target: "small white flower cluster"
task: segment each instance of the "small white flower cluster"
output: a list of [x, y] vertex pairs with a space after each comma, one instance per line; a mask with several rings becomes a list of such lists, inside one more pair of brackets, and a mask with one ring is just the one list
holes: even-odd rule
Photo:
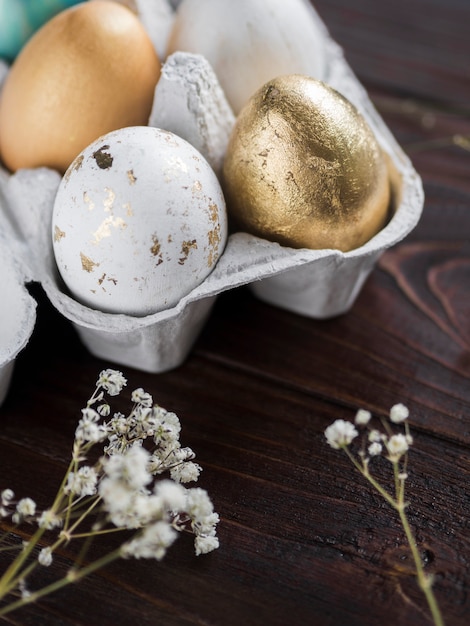
[[[72, 460], [60, 492], [51, 508], [37, 514], [35, 502], [30, 498], [23, 498], [15, 503], [13, 490], [6, 489], [0, 493], [0, 517], [11, 516], [13, 523], [34, 522], [44, 531], [60, 528], [59, 542], [73, 540], [75, 531], [80, 538], [119, 529], [136, 530], [135, 536], [121, 545], [120, 556], [127, 557], [161, 559], [180, 531], [188, 531], [193, 534], [196, 555], [207, 553], [219, 547], [216, 529], [219, 518], [206, 491], [199, 488], [186, 488], [183, 484], [197, 480], [202, 468], [193, 461], [195, 454], [190, 448], [181, 446], [179, 439], [181, 428], [180, 421], [176, 415], [153, 403], [152, 396], [140, 388], [131, 393], [132, 409], [129, 415], [118, 413], [111, 414], [111, 408], [104, 395], [117, 396], [127, 383], [123, 375], [115, 370], [107, 369], [100, 373], [95, 390], [84, 409], [76, 429]], [[103, 454], [94, 465], [85, 464], [88, 452], [97, 443], [103, 443]], [[37, 561], [40, 565], [49, 566], [53, 558], [53, 550], [49, 547], [40, 549]], [[96, 521], [86, 533], [76, 530], [93, 511]]]
[[370, 428], [369, 425], [373, 415], [368, 410], [358, 409], [353, 423], [342, 419], [339, 419], [325, 429], [325, 436], [328, 443], [333, 449], [346, 449], [359, 434], [357, 428], [364, 428], [368, 429], [367, 440], [367, 453], [362, 449], [360, 453], [364, 459], [380, 455], [385, 451], [390, 462], [398, 462], [408, 451], [409, 447], [413, 442], [406, 420], [409, 416], [409, 411], [407, 407], [400, 403], [392, 407], [389, 414], [389, 420], [394, 424], [405, 424], [405, 432], [396, 434], [392, 432], [389, 425], [383, 422], [385, 432]]
[[11, 489], [4, 489], [0, 495], [0, 517], [11, 517], [14, 524], [19, 524], [23, 522], [29, 522], [34, 521], [36, 512], [36, 502], [29, 497], [23, 498], [16, 502], [14, 501], [15, 495]]
[[[181, 484], [197, 481], [202, 468], [193, 461], [195, 455], [191, 448], [182, 447], [179, 440], [181, 425], [176, 414], [154, 404], [152, 396], [140, 388], [134, 390], [131, 395], [133, 406], [129, 416], [116, 412], [108, 421], [100, 422], [101, 418], [110, 416], [110, 406], [103, 402], [103, 389], [110, 395], [117, 395], [127, 382], [120, 372], [106, 370], [100, 374], [95, 392], [84, 411], [76, 432], [76, 440], [86, 445], [105, 440], [104, 454], [99, 464], [99, 475], [93, 467], [83, 466], [75, 473], [71, 473], [66, 488], [78, 496], [92, 495], [98, 493], [108, 520], [116, 527], [130, 529], [143, 529], [129, 542], [123, 545], [122, 556], [130, 556], [161, 559], [176, 537], [176, 531], [186, 530], [188, 525], [195, 536], [195, 550], [197, 555], [217, 548], [219, 544], [215, 529], [219, 519], [206, 492], [200, 489], [187, 489]], [[199, 494], [203, 493], [205, 498], [204, 514], [199, 510], [193, 510], [191, 499], [194, 491]], [[155, 477], [167, 472], [171, 480], [161, 480], [154, 482]]]

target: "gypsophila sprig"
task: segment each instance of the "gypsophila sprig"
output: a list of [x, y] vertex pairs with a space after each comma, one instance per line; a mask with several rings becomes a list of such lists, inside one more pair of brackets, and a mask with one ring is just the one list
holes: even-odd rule
[[[198, 480], [202, 468], [194, 462], [195, 454], [191, 448], [180, 446], [181, 425], [178, 416], [153, 403], [152, 396], [139, 387], [131, 393], [132, 407], [128, 415], [118, 412], [112, 413], [110, 402], [105, 398], [119, 395], [127, 383], [123, 373], [107, 368], [100, 373], [95, 390], [83, 409], [76, 429], [71, 461], [51, 507], [39, 511], [35, 501], [28, 497], [17, 500], [12, 489], [4, 489], [0, 494], [0, 518], [14, 525], [31, 524], [36, 528], [30, 540], [17, 545], [15, 558], [0, 578], [0, 600], [5, 602], [0, 610], [2, 616], [87, 575], [118, 558], [143, 558], [161, 560], [180, 532], [190, 532], [194, 537], [195, 555], [205, 554], [220, 547], [216, 529], [219, 518], [206, 491], [200, 488], [188, 488], [183, 485]], [[27, 579], [37, 567], [50, 567], [58, 549], [73, 540], [82, 540], [88, 548], [91, 540], [102, 535], [126, 530], [126, 540], [112, 552], [98, 560], [82, 566], [75, 564], [63, 577], [44, 588], [33, 591], [28, 588]], [[90, 451], [100, 443], [103, 448], [96, 461], [88, 462]], [[46, 532], [55, 535], [48, 545], [44, 545]], [[85, 554], [83, 548], [79, 559], [83, 563]]]
[[[355, 467], [361, 474], [398, 514], [406, 536], [415, 565], [417, 582], [425, 596], [435, 625], [444, 626], [444, 622], [432, 589], [432, 577], [426, 574], [420, 554], [406, 514], [407, 502], [405, 502], [405, 483], [408, 476], [408, 452], [413, 443], [408, 424], [409, 409], [401, 403], [392, 406], [387, 419], [381, 418], [381, 428], [373, 428], [371, 424], [372, 416], [370, 412], [363, 409], [358, 409], [353, 423], [339, 418], [324, 430], [327, 442], [333, 449], [344, 451]], [[371, 473], [372, 459], [383, 456], [390, 462], [393, 472], [393, 488], [389, 490], [380, 483]], [[393, 428], [401, 428], [401, 432], [396, 432]]]

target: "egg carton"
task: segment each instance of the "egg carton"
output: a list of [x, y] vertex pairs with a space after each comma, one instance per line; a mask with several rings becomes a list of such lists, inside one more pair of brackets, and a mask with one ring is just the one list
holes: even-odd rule
[[[381, 231], [361, 247], [351, 251], [293, 249], [241, 232], [230, 233], [225, 249], [212, 273], [173, 307], [145, 317], [105, 313], [91, 309], [70, 297], [58, 274], [52, 248], [51, 222], [54, 200], [61, 178], [56, 171], [46, 168], [21, 170], [12, 175], [0, 168], [0, 272], [5, 291], [0, 306], [0, 404], [6, 395], [16, 356], [27, 344], [35, 324], [36, 304], [24, 285], [32, 281], [40, 283], [54, 307], [72, 323], [90, 353], [109, 362], [154, 373], [170, 370], [180, 365], [186, 358], [206, 322], [218, 295], [228, 290], [247, 285], [258, 298], [272, 305], [313, 318], [330, 318], [348, 311], [377, 260], [384, 251], [404, 238], [416, 225], [420, 217], [424, 199], [420, 178], [373, 106], [345, 59], [342, 50], [332, 39], [314, 8], [305, 0], [322, 39], [325, 56], [324, 74], [320, 78], [347, 97], [364, 115], [389, 159], [394, 173], [392, 184], [394, 209], [391, 219]], [[174, 132], [194, 145], [218, 173], [235, 117], [209, 62], [200, 55], [178, 52], [166, 59], [155, 93], [154, 105], [149, 124]], [[161, 0], [155, 3], [136, 2], [144, 25], [160, 42], [164, 42], [171, 26], [174, 9], [178, 3]], [[0, 63], [0, 86], [8, 68]], [[163, 32], [155, 36], [156, 23]]]

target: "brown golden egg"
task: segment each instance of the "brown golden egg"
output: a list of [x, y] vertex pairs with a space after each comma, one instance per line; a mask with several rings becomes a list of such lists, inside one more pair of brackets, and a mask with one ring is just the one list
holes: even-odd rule
[[28, 42], [12, 66], [0, 95], [0, 158], [10, 170], [42, 166], [48, 166], [64, 172], [76, 156], [97, 137], [118, 128], [147, 124], [153, 102], [154, 90], [160, 74], [160, 61], [142, 24], [133, 12], [121, 4], [107, 0], [97, 0], [77, 5], [62, 12], [45, 24]]
[[239, 114], [227, 150], [223, 167], [223, 184], [228, 210], [236, 228], [290, 247], [317, 249], [331, 248], [348, 251], [364, 244], [386, 224], [390, 201], [390, 186], [387, 162], [374, 134], [362, 115], [346, 98], [322, 82], [305, 76], [289, 75], [271, 80], [258, 90]]

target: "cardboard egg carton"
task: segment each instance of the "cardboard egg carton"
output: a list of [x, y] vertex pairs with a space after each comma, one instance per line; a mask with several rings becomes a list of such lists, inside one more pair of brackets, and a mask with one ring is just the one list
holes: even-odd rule
[[[0, 403], [5, 397], [17, 354], [26, 346], [35, 323], [36, 305], [24, 285], [33, 280], [41, 284], [54, 307], [73, 324], [86, 347], [94, 355], [112, 363], [156, 373], [175, 368], [183, 362], [207, 320], [217, 296], [227, 290], [246, 285], [261, 299], [273, 305], [314, 318], [326, 318], [345, 313], [351, 306], [379, 256], [387, 249], [403, 239], [417, 224], [423, 207], [423, 191], [419, 177], [378, 114], [315, 10], [305, 0], [324, 40], [326, 62], [322, 79], [347, 97], [364, 115], [389, 158], [393, 172], [393, 215], [383, 230], [361, 247], [352, 251], [292, 249], [242, 232], [235, 232], [230, 235], [224, 252], [210, 275], [172, 308], [144, 317], [104, 313], [89, 308], [70, 297], [58, 274], [52, 250], [51, 222], [54, 199], [61, 178], [58, 173], [47, 168], [19, 171], [12, 175], [0, 168], [0, 271], [6, 291], [0, 305]], [[195, 145], [218, 174], [235, 117], [209, 63], [202, 56], [179, 52], [166, 59], [155, 93], [154, 105], [149, 124], [174, 132]], [[155, 36], [154, 24], [160, 24], [159, 41], [166, 41], [177, 1], [161, 0], [155, 3], [136, 2], [144, 25]], [[7, 70], [6, 66], [0, 65], [0, 84]]]

